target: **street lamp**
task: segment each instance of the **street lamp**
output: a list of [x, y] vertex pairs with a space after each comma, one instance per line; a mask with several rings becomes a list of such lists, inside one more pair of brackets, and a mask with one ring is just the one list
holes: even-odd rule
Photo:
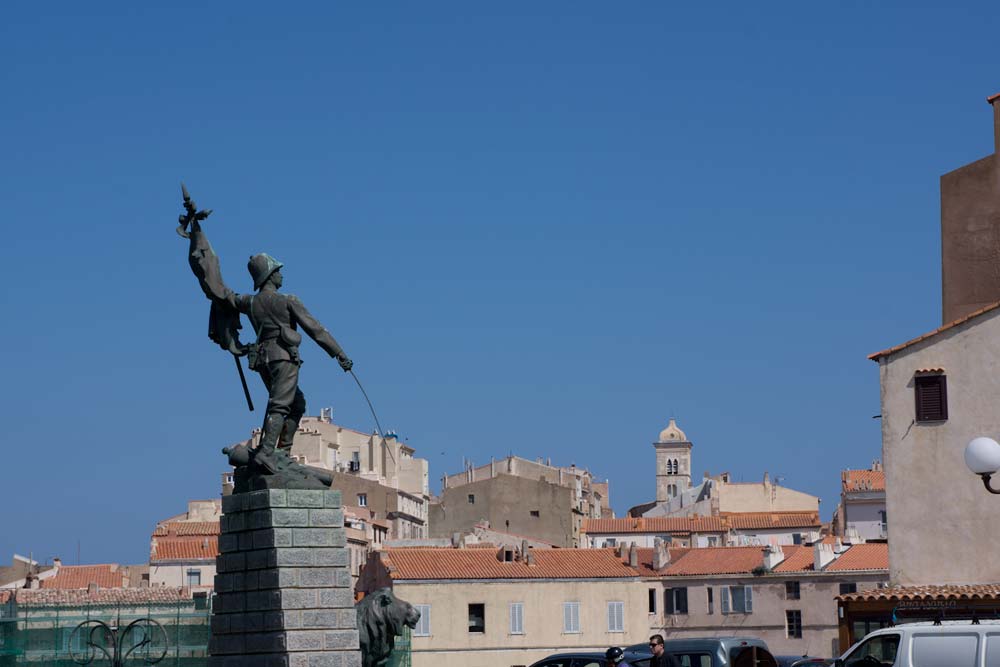
[[994, 489], [990, 484], [991, 476], [1000, 472], [1000, 443], [991, 438], [981, 436], [974, 439], [968, 443], [964, 454], [966, 465], [972, 472], [981, 476], [985, 487], [990, 493], [1000, 494], [1000, 489]]

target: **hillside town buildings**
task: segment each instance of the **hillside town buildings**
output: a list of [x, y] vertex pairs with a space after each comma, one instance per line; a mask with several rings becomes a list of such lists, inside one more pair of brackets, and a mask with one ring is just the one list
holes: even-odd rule
[[764, 638], [775, 653], [830, 655], [839, 651], [835, 594], [874, 588], [888, 580], [886, 544], [845, 546], [830, 540], [807, 546], [669, 548], [661, 541], [654, 548], [582, 549], [544, 549], [479, 546], [475, 548], [388, 548], [372, 554], [357, 587], [363, 594], [387, 585], [421, 611], [421, 621], [412, 637], [413, 667], [530, 664], [550, 653], [569, 650], [604, 650], [609, 646], [639, 643], [656, 631], [671, 637], [750, 635]]
[[711, 478], [707, 473], [700, 479], [694, 479], [691, 473], [693, 443], [671, 418], [667, 426], [662, 430], [654, 443], [656, 479], [656, 500], [631, 508], [627, 515], [635, 517], [657, 517], [714, 516], [725, 513], [819, 512], [819, 498], [776, 484], [766, 472], [761, 483], [733, 482], [728, 472]]
[[581, 545], [581, 528], [585, 519], [611, 515], [608, 483], [595, 480], [589, 471], [575, 466], [561, 467], [513, 456], [478, 467], [468, 466], [463, 472], [443, 477], [441, 493], [430, 509], [431, 537], [446, 538], [455, 533], [468, 533], [477, 525], [487, 525], [498, 530], [544, 541], [562, 547], [573, 547]]
[[845, 538], [850, 542], [878, 540], [888, 539], [888, 526], [886, 506], [886, 490], [885, 475], [880, 461], [875, 460], [870, 469], [860, 470], [851, 469], [842, 471], [840, 503], [834, 513], [832, 521], [835, 534]]

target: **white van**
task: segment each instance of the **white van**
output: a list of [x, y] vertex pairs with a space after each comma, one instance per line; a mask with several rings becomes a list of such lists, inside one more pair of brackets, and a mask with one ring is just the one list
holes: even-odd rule
[[939, 625], [927, 623], [913, 623], [874, 631], [865, 637], [834, 662], [835, 667], [1000, 667], [1000, 624], [993, 622], [978, 624], [967, 622], [945, 622]]

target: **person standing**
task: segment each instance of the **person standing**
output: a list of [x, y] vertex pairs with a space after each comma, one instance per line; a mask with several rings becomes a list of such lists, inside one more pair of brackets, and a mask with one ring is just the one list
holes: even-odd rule
[[663, 635], [655, 634], [650, 637], [649, 644], [650, 649], [653, 654], [649, 667], [681, 667], [679, 661], [671, 654], [665, 651]]

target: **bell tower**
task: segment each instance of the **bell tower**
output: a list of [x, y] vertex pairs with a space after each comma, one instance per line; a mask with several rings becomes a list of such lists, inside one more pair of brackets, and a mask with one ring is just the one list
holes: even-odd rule
[[653, 443], [656, 455], [656, 499], [657, 503], [665, 502], [671, 498], [676, 496], [691, 486], [691, 453], [692, 443], [688, 440], [686, 435], [676, 424], [675, 419], [671, 418], [667, 427], [660, 432], [658, 441]]

